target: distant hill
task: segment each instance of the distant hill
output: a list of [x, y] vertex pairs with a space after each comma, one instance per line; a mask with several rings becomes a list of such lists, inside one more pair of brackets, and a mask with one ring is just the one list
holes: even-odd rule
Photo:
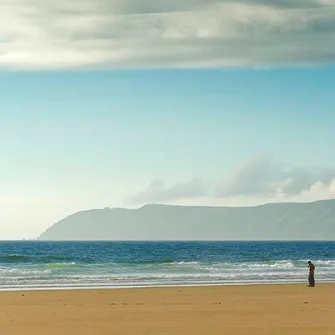
[[283, 203], [269, 204], [253, 207], [202, 207], [159, 205], [147, 205], [138, 209], [129, 209], [111, 208], [89, 210], [76, 213], [58, 222], [41, 234], [39, 240], [328, 240], [335, 239], [335, 200], [326, 200], [310, 203]]

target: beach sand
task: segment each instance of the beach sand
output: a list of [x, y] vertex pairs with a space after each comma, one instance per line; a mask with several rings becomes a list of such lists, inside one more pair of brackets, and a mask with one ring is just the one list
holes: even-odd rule
[[304, 285], [270, 285], [178, 288], [164, 288], [89, 290], [0, 292], [0, 334], [21, 334], [44, 335], [63, 334], [98, 335], [102, 334], [137, 335], [143, 334], [204, 335], [218, 334], [251, 335], [302, 334], [335, 335], [335, 284], [323, 284], [310, 289]]

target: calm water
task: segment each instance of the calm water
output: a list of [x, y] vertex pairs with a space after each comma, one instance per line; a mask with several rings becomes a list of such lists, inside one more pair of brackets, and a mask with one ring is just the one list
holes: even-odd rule
[[335, 242], [0, 242], [0, 289], [33, 288], [88, 287], [166, 286], [171, 285], [201, 285], [305, 282], [307, 275], [307, 260], [312, 260], [316, 266], [316, 281], [335, 281]]

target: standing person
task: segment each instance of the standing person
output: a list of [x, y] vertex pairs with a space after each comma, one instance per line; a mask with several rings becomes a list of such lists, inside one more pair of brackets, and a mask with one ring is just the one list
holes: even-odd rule
[[308, 281], [309, 279], [309, 283], [308, 287], [315, 287], [315, 283], [314, 272], [315, 268], [314, 264], [310, 261], [308, 261], [309, 274]]

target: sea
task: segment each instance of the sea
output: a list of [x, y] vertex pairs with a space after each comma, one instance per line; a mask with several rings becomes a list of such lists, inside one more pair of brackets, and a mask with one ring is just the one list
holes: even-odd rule
[[170, 286], [235, 285], [285, 283], [300, 283], [307, 282], [308, 270], [306, 261], [311, 260], [316, 266], [316, 282], [335, 282], [335, 242], [200, 242], [58, 242], [24, 241], [7, 242], [3, 241], [0, 245], [0, 290], [91, 288], [150, 287]]

